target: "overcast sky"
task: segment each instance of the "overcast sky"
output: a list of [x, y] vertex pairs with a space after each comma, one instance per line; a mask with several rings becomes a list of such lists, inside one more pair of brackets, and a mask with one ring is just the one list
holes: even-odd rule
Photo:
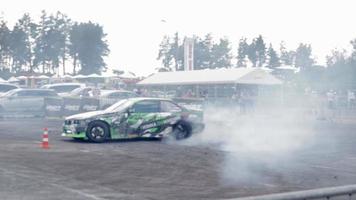
[[295, 49], [300, 42], [312, 44], [314, 54], [317, 58], [319, 63], [324, 63], [326, 55], [334, 48], [343, 48], [350, 49], [349, 41], [356, 37], [356, 4], [351, 0], [234, 0], [129, 0], [123, 1], [115, 0], [12, 0], [2, 2], [1, 10], [4, 18], [12, 25], [26, 11], [37, 20], [42, 9], [53, 13], [58, 10], [66, 14], [74, 20], [85, 22], [90, 20], [104, 26], [109, 43], [111, 52], [107, 61], [109, 68], [119, 68], [131, 71], [140, 75], [146, 75], [152, 73], [156, 67], [161, 63], [156, 60], [158, 52], [158, 46], [164, 34], [173, 34], [176, 30], [183, 35], [194, 35], [203, 36], [208, 33], [212, 33], [214, 37], [227, 36], [236, 47], [239, 39], [244, 36], [250, 39], [260, 34], [264, 36], [266, 42], [274, 44], [275, 49], [279, 49], [279, 44], [282, 40], [286, 42], [289, 49]]

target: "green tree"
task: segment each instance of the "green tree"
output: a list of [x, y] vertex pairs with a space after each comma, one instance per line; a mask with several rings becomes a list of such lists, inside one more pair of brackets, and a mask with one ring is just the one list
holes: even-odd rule
[[212, 52], [213, 43], [213, 39], [211, 34], [210, 33], [206, 35], [205, 35], [204, 39], [201, 38], [197, 36], [194, 37], [194, 68], [197, 69], [205, 69], [211, 67], [212, 63], [211, 50]]
[[183, 44], [181, 44], [178, 32], [176, 32], [173, 37], [172, 39], [168, 36], [164, 36], [164, 37], [159, 46], [159, 51], [158, 55], [157, 60], [161, 60], [162, 64], [163, 64], [163, 68], [156, 68], [158, 69], [162, 69], [159, 71], [170, 71], [174, 68], [176, 71], [183, 70], [184, 58], [184, 48]]
[[164, 68], [166, 69], [171, 67], [173, 57], [172, 52], [176, 53], [174, 52], [175, 51], [170, 49], [172, 49], [172, 45], [171, 45], [169, 36], [165, 35], [159, 46], [159, 51], [158, 55], [157, 60], [161, 60], [162, 63]]
[[353, 75], [352, 74], [352, 68], [350, 64], [349, 59], [347, 55], [346, 50], [339, 50], [333, 49], [330, 54], [326, 56], [326, 62], [327, 66], [325, 76], [325, 80], [324, 85], [325, 85], [327, 89], [334, 88], [345, 88], [345, 89], [352, 84]]
[[256, 38], [254, 38], [252, 42], [248, 47], [247, 55], [253, 66], [254, 67], [259, 66], [257, 67], [262, 67], [265, 62], [266, 58], [266, 48], [265, 44], [261, 35], [260, 35]]
[[223, 38], [222, 40], [221, 38], [218, 44], [213, 44], [211, 51], [211, 62], [209, 67], [214, 69], [217, 68], [227, 67], [231, 67], [231, 59], [232, 59], [230, 43], [228, 39], [227, 38]]
[[5, 70], [8, 67], [10, 59], [10, 36], [10, 31], [7, 25], [6, 21], [0, 18], [0, 67], [1, 71]]
[[312, 49], [310, 43], [309, 45], [301, 43], [298, 47], [296, 51], [295, 58], [295, 66], [301, 69], [301, 70], [305, 70], [306, 68], [311, 67], [314, 63], [315, 62], [313, 58], [312, 57]]
[[249, 46], [247, 42], [247, 39], [245, 38], [241, 38], [239, 42], [239, 44], [237, 52], [237, 67], [245, 67], [247, 66], [246, 61], [247, 63], [246, 58], [248, 54]]
[[290, 66], [294, 66], [295, 60], [295, 51], [288, 51], [285, 46], [285, 43], [282, 41], [280, 44], [280, 60], [281, 64]]
[[340, 51], [336, 49], [335, 49], [331, 51], [331, 55], [327, 55], [326, 57], [326, 61], [327, 67], [332, 67], [338, 65], [346, 65], [348, 61], [347, 54], [346, 55], [346, 50], [344, 49]]
[[173, 59], [174, 60], [175, 68], [176, 71], [183, 70], [184, 60], [184, 48], [182, 44], [180, 44], [180, 41], [178, 32], [177, 32], [174, 34], [173, 41], [170, 45], [170, 49], [169, 53]]
[[36, 31], [37, 25], [33, 22], [28, 13], [25, 13], [18, 21], [11, 32], [10, 40], [11, 40], [10, 46], [13, 64], [12, 65], [13, 71], [17, 72], [22, 71], [29, 71], [33, 72], [34, 70], [32, 65], [33, 53], [33, 43], [37, 33]]
[[34, 59], [33, 64], [35, 68], [36, 68], [41, 65], [42, 65], [42, 72], [45, 73], [49, 68], [48, 58], [49, 50], [49, 46], [47, 41], [48, 39], [48, 32], [50, 29], [49, 18], [45, 10], [41, 11], [40, 21], [38, 25], [38, 34], [35, 40], [34, 55]]
[[28, 63], [29, 67], [29, 71], [32, 72], [34, 71], [33, 61], [34, 57], [34, 54], [35, 40], [38, 35], [38, 26], [32, 19], [28, 13], [25, 13], [21, 19], [19, 20], [19, 24], [22, 29], [26, 34], [27, 47], [29, 52], [29, 55], [27, 63]]
[[52, 61], [57, 65], [54, 67], [58, 68], [59, 66], [59, 60], [61, 60], [63, 72], [63, 74], [66, 74], [66, 70], [65, 65], [66, 61], [66, 57], [68, 53], [69, 37], [69, 33], [71, 26], [71, 21], [68, 17], [68, 16], [60, 12], [57, 12], [56, 15], [53, 20], [53, 26], [52, 39], [51, 43], [53, 44], [55, 50], [53, 55], [52, 56]]
[[253, 67], [256, 67], [257, 65], [257, 55], [255, 43], [251, 43], [248, 47], [247, 56], [250, 61], [251, 62]]
[[280, 61], [277, 53], [273, 48], [272, 44], [270, 44], [268, 49], [267, 52], [267, 64], [269, 68], [275, 68], [279, 66], [280, 66]]
[[260, 37], [255, 38], [253, 42], [255, 47], [256, 55], [257, 65], [258, 67], [262, 67], [265, 62], [266, 58], [266, 46], [263, 39], [261, 35], [258, 36]]
[[350, 56], [351, 61], [356, 61], [356, 39], [354, 39], [350, 41], [350, 45], [351, 44], [353, 48], [352, 52], [351, 57]]
[[14, 27], [13, 31], [11, 31], [10, 48], [12, 59], [11, 71], [18, 72], [22, 71], [24, 66], [26, 65], [28, 60], [29, 60], [30, 54], [28, 42], [26, 37], [26, 33], [20, 28], [18, 24]]
[[71, 45], [69, 47], [70, 53], [73, 57], [73, 61], [77, 59], [80, 63], [80, 73], [84, 74], [99, 73], [106, 69], [106, 64], [103, 58], [108, 55], [109, 51], [108, 45], [105, 39], [106, 35], [103, 30], [103, 27], [97, 24], [95, 24], [89, 21], [88, 23], [75, 23], [71, 28], [69, 37]]

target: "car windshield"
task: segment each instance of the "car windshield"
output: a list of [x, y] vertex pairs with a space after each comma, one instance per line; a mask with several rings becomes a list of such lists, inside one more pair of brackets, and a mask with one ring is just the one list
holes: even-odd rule
[[4, 85], [0, 84], [0, 92], [7, 92], [11, 90], [15, 89], [18, 87], [11, 85]]
[[125, 99], [123, 100], [121, 100], [107, 108], [106, 110], [105, 108], [105, 111], [110, 112], [117, 112], [125, 110], [127, 108], [133, 104], [133, 102], [129, 100]]
[[3, 94], [2, 97], [6, 97], [10, 96], [16, 92], [18, 90], [14, 89], [16, 90], [11, 90]]
[[84, 93], [88, 92], [92, 89], [88, 88], [84, 88], [78, 87], [80, 88], [77, 88], [71, 91], [70, 94], [74, 96], [76, 95], [80, 95]]
[[49, 89], [53, 89], [54, 90], [58, 93], [62, 93], [74, 91], [73, 90], [80, 87], [80, 85], [61, 85], [59, 86], [55, 86], [49, 87]]

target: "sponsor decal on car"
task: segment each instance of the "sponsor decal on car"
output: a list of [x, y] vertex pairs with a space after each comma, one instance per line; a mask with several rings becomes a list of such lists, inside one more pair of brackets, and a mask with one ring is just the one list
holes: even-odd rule
[[94, 105], [84, 105], [83, 108], [83, 110], [89, 111], [93, 111], [97, 110], [98, 106]]
[[64, 109], [70, 111], [79, 111], [80, 107], [79, 105], [65, 105]]
[[59, 105], [47, 105], [46, 108], [46, 110], [54, 112], [56, 111], [60, 111], [61, 110], [61, 106]]

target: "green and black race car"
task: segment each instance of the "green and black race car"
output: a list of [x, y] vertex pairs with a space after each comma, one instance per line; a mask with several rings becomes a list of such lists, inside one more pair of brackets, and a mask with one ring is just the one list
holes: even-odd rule
[[94, 142], [103, 142], [110, 139], [121, 139], [145, 137], [149, 137], [160, 138], [171, 135], [177, 139], [183, 139], [189, 137], [193, 133], [200, 132], [204, 129], [203, 118], [203, 112], [200, 110], [189, 110], [168, 99], [154, 98], [130, 98], [118, 102], [104, 110], [83, 113], [70, 116], [66, 118], [63, 127], [63, 136], [71, 137], [75, 139], [79, 139], [88, 140]]

